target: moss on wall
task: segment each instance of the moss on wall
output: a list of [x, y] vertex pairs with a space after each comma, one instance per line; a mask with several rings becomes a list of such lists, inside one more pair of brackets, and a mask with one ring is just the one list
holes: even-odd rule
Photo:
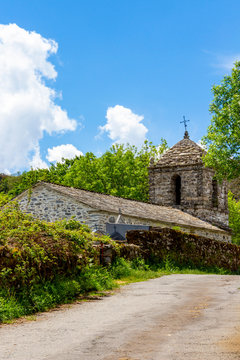
[[187, 264], [196, 267], [216, 267], [225, 269], [231, 271], [240, 271], [240, 246], [233, 244], [218, 241], [195, 235], [185, 233], [168, 228], [158, 229], [157, 230], [145, 231], [134, 230], [127, 232], [126, 236], [128, 244], [133, 244], [139, 246], [145, 259], [153, 258], [159, 261], [163, 260], [169, 257], [178, 264], [183, 265]]

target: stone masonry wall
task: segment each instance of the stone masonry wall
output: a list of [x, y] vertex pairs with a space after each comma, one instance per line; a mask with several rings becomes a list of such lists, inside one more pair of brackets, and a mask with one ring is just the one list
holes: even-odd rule
[[190, 266], [199, 268], [204, 267], [215, 268], [213, 267], [223, 268], [229, 271], [240, 272], [240, 247], [234, 244], [230, 244], [217, 241], [204, 237], [187, 234], [171, 229], [152, 229], [151, 231], [137, 230], [128, 231], [126, 236], [128, 244], [139, 246], [140, 250], [142, 250], [142, 255], [146, 260], [153, 259], [159, 262], [168, 258], [178, 265]]
[[[212, 195], [213, 197], [213, 187], [212, 183], [214, 172], [210, 169], [204, 168], [202, 164], [196, 164], [198, 165], [184, 166], [163, 167], [156, 165], [149, 168], [150, 201], [155, 204], [174, 207], [179, 209], [208, 222], [222, 226], [228, 226], [227, 193], [227, 184], [224, 180], [222, 184], [217, 183], [217, 206], [213, 206]], [[174, 179], [178, 174], [181, 178], [181, 204], [176, 206], [176, 200]]]
[[199, 205], [201, 201], [200, 197], [202, 196], [201, 170], [198, 166], [192, 167], [188, 167], [160, 168], [156, 167], [149, 170], [150, 191], [150, 201], [156, 204], [166, 206], [175, 206], [174, 180], [174, 176], [178, 175], [181, 176], [181, 207], [194, 207], [195, 204]]
[[[66, 218], [69, 219], [74, 215], [76, 220], [86, 224], [92, 229], [97, 229], [106, 232], [106, 223], [113, 217], [116, 221], [118, 214], [113, 212], [101, 211], [79, 202], [72, 198], [51, 190], [47, 189], [42, 185], [35, 188], [33, 188], [31, 196], [26, 192], [22, 194], [18, 197], [19, 207], [25, 212], [31, 214], [36, 217], [50, 222]], [[231, 236], [227, 233], [223, 231], [212, 231], [205, 229], [179, 225], [176, 218], [172, 220], [177, 222], [172, 224], [144, 219], [131, 216], [125, 216], [121, 214], [126, 224], [138, 224], [161, 227], [172, 227], [177, 226], [183, 231], [190, 233], [208, 237], [214, 239], [224, 241], [231, 241]]]

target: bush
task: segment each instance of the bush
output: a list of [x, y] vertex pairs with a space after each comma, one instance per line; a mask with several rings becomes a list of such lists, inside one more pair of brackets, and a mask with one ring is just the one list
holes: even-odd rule
[[233, 243], [240, 245], [240, 201], [236, 201], [233, 194], [230, 191], [228, 196], [229, 216], [229, 225], [232, 230], [232, 239]]
[[111, 289], [115, 286], [112, 278], [105, 268], [98, 266], [94, 266], [84, 270], [77, 276], [71, 278], [63, 277], [57, 277], [51, 281], [46, 281], [41, 284], [34, 284], [29, 288], [23, 288], [17, 292], [13, 289], [5, 289], [0, 292], [0, 323], [4, 321], [9, 320], [34, 313], [36, 312], [45, 311], [60, 304], [72, 302], [78, 296], [86, 293], [90, 291], [101, 291]]
[[111, 267], [111, 273], [114, 279], [119, 279], [123, 277], [126, 277], [130, 275], [132, 271], [131, 263], [128, 261], [122, 258], [117, 257], [113, 263]]
[[28, 215], [22, 213], [18, 208], [17, 204], [11, 203], [0, 212], [0, 286], [7, 288], [15, 288], [18, 292], [22, 288], [28, 288], [36, 284], [42, 283], [53, 280], [58, 276], [76, 276], [91, 265], [99, 263], [99, 252], [98, 248], [93, 246], [96, 241], [112, 242], [106, 237], [100, 239], [92, 235], [89, 228], [72, 219], [68, 221], [64, 220], [53, 223], [49, 223], [35, 219]]

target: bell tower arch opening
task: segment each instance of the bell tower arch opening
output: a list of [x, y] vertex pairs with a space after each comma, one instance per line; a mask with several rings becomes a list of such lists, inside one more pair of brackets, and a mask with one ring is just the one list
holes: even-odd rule
[[173, 191], [174, 201], [174, 205], [181, 205], [181, 176], [179, 175], [175, 175], [173, 178]]
[[216, 179], [212, 179], [212, 205], [214, 208], [218, 207], [218, 184]]

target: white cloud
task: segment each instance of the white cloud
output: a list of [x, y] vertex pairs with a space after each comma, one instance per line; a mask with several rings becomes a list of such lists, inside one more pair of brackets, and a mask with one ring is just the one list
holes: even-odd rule
[[10, 171], [8, 169], [4, 169], [2, 172], [2, 174], [9, 175], [11, 175]]
[[224, 68], [222, 69], [230, 70], [234, 67], [234, 63], [237, 61], [240, 61], [240, 54], [235, 54], [237, 55], [230, 56], [226, 57], [228, 56], [222, 57], [222, 59], [219, 64], [219, 67]]
[[62, 145], [51, 148], [48, 149], [48, 153], [46, 157], [49, 162], [62, 162], [62, 159], [72, 159], [76, 157], [77, 156], [83, 155], [83, 153], [74, 146], [71, 144], [65, 144], [67, 145]]
[[[53, 65], [48, 59], [50, 55], [56, 54], [58, 46], [54, 40], [45, 39], [41, 35], [34, 32], [29, 32], [19, 27], [15, 24], [0, 25], [0, 172], [4, 169], [16, 171], [29, 165], [31, 151], [36, 151], [39, 141], [43, 137], [44, 133], [63, 132], [69, 130], [75, 130], [77, 126], [77, 121], [69, 118], [66, 111], [54, 103], [57, 94], [55, 90], [46, 85], [45, 80], [55, 80], [58, 75]], [[36, 152], [33, 161], [37, 161], [38, 153]]]
[[108, 108], [106, 116], [107, 121], [105, 125], [99, 127], [101, 133], [105, 132], [109, 135], [107, 136], [116, 143], [127, 143], [139, 146], [144, 142], [148, 129], [141, 122], [144, 118], [144, 116], [136, 115], [138, 114], [133, 113], [131, 109], [124, 107], [120, 105], [113, 106]]
[[217, 61], [218, 61], [215, 65], [214, 63], [214, 67], [225, 70], [230, 71], [234, 67], [234, 63], [237, 61], [240, 61], [240, 53], [238, 54], [226, 56], [220, 55], [222, 56], [217, 56]]
[[42, 160], [40, 154], [40, 148], [38, 144], [35, 149], [35, 153], [32, 159], [29, 164], [31, 168], [35, 170], [36, 169], [47, 169], [48, 167], [47, 163]]
[[199, 141], [198, 139], [197, 145], [199, 145], [203, 150], [207, 151], [207, 147], [205, 143], [200, 139]]

